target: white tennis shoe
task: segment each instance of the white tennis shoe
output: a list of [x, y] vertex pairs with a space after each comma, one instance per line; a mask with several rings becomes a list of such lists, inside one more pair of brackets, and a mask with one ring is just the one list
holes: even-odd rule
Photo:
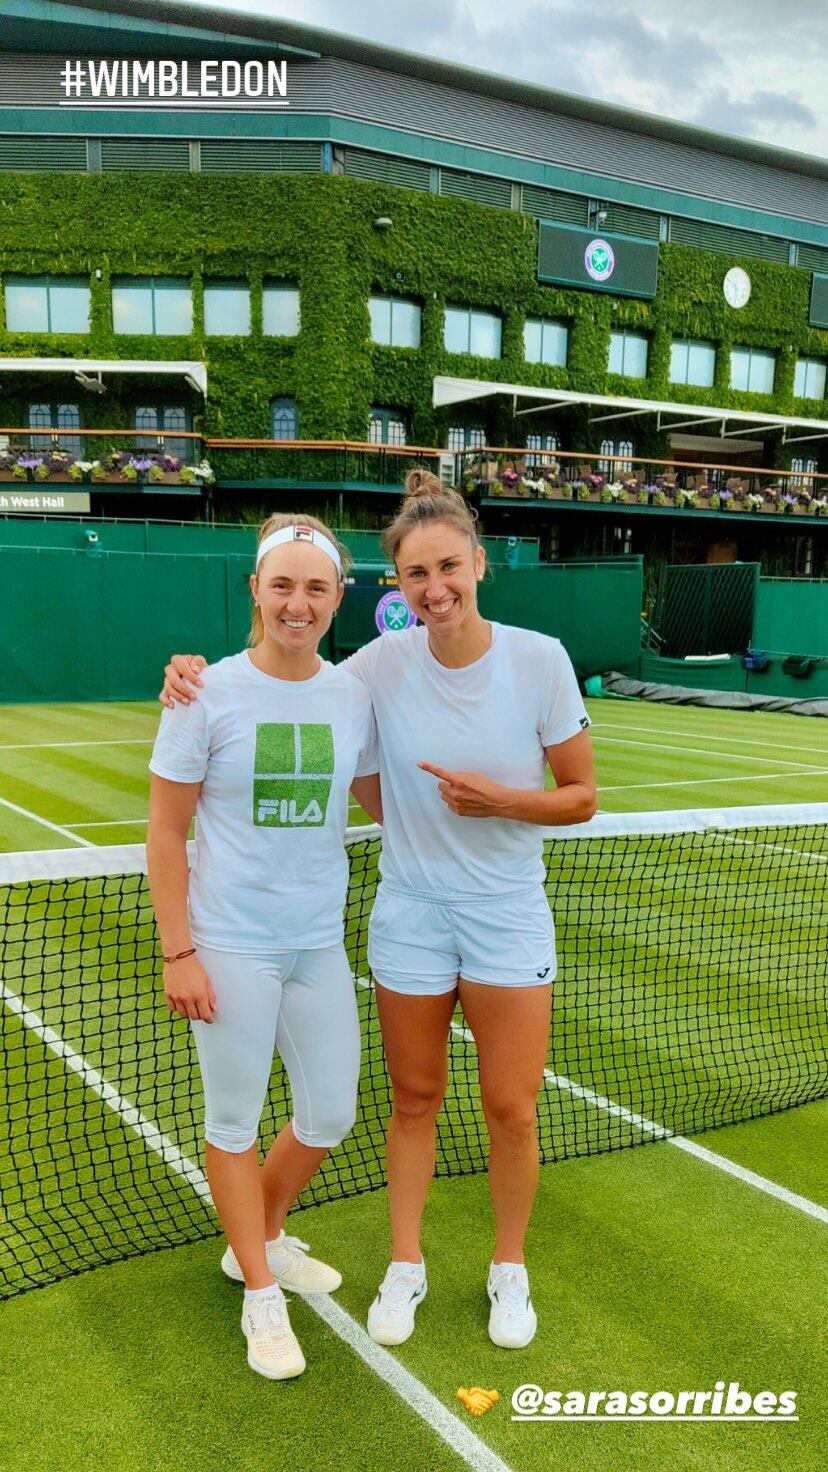
[[306, 1367], [304, 1355], [290, 1325], [286, 1301], [278, 1284], [269, 1291], [245, 1297], [241, 1321], [242, 1330], [246, 1337], [248, 1346], [248, 1363], [252, 1369], [264, 1377], [272, 1379], [287, 1379], [300, 1375]]
[[[314, 1258], [307, 1256], [309, 1246], [296, 1238], [287, 1236], [282, 1230], [278, 1239], [268, 1244], [267, 1251], [268, 1267], [281, 1288], [300, 1293], [329, 1293], [341, 1286], [342, 1276], [337, 1270]], [[235, 1281], [243, 1281], [243, 1274], [232, 1248], [228, 1246], [221, 1260], [221, 1268], [226, 1275]]]
[[392, 1262], [369, 1310], [367, 1324], [369, 1335], [375, 1342], [387, 1346], [395, 1346], [404, 1343], [413, 1333], [416, 1308], [426, 1295], [427, 1287], [424, 1264]]
[[531, 1302], [527, 1272], [523, 1264], [491, 1264], [487, 1286], [487, 1290], [491, 1305], [488, 1329], [490, 1338], [496, 1346], [511, 1349], [523, 1348], [531, 1342], [537, 1330], [537, 1317]]

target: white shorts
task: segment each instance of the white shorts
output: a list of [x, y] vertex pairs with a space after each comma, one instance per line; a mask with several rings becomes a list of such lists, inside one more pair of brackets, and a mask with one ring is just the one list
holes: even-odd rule
[[329, 1148], [339, 1143], [354, 1124], [360, 1056], [360, 1037], [353, 976], [342, 944], [322, 948], [257, 956], [222, 952], [198, 946], [196, 952], [214, 987], [217, 1005], [213, 1022], [192, 1021], [205, 1095], [205, 1137], [210, 1144], [227, 1151], [240, 1153], [255, 1143], [276, 1052], [289, 1075], [294, 1112], [293, 1129], [298, 1140], [308, 1146]]
[[379, 888], [369, 926], [368, 960], [376, 981], [390, 990], [413, 995], [441, 995], [455, 990], [459, 978], [492, 986], [517, 987], [548, 985], [556, 974], [554, 922], [544, 891], [540, 887], [517, 896], [448, 902], [393, 888], [383, 883]]

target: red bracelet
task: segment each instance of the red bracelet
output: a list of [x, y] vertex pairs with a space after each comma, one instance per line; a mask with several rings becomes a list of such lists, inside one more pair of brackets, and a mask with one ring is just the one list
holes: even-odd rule
[[195, 947], [183, 951], [174, 955], [162, 955], [163, 963], [170, 964], [193, 955], [197, 952]]

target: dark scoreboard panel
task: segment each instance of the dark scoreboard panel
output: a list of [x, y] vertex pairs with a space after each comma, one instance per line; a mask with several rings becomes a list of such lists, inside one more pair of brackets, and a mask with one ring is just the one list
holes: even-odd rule
[[828, 275], [813, 273], [809, 320], [809, 325], [820, 328], [828, 328]]
[[652, 298], [656, 295], [658, 272], [658, 242], [628, 236], [541, 221], [539, 225], [538, 281], [640, 298]]

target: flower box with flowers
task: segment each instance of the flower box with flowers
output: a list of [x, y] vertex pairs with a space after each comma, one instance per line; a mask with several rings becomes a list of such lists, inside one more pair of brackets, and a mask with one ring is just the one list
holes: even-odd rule
[[620, 481], [615, 482], [607, 482], [601, 487], [598, 497], [599, 501], [603, 504], [615, 504], [619, 502], [624, 494], [624, 488]]
[[[538, 499], [551, 500], [557, 500], [562, 499], [562, 484], [557, 478], [547, 477], [541, 477], [534, 485], [534, 492]], [[534, 484], [530, 481], [530, 485]]]
[[736, 498], [733, 492], [726, 487], [719, 490], [712, 490], [709, 497], [710, 509], [725, 511], [742, 509], [742, 502]]

